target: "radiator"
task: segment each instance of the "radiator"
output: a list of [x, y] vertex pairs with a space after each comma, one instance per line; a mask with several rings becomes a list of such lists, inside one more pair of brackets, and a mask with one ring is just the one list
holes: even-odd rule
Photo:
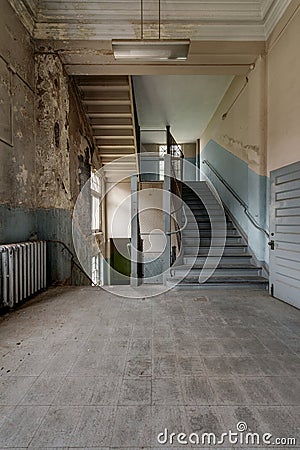
[[0, 261], [1, 283], [0, 287], [1, 303], [1, 307], [8, 307], [12, 308], [20, 302], [28, 298], [46, 287], [46, 241], [35, 241], [5, 245], [0, 245]]

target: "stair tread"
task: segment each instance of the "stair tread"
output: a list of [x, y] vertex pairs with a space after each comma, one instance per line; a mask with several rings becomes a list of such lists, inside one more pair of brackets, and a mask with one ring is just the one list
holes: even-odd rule
[[[252, 258], [252, 256], [250, 254], [246, 253], [242, 253], [238, 254], [239, 253], [232, 255], [233, 254], [228, 254], [222, 255], [221, 259], [225, 258], [226, 259], [233, 258], [231, 259], [242, 258]], [[189, 255], [184, 255], [184, 258], [192, 258], [203, 259], [207, 260], [207, 256], [192, 255], [188, 256]], [[219, 258], [216, 256], [210, 256], [209, 259], [215, 258]]]
[[[220, 276], [221, 275], [216, 276], [212, 275], [205, 283], [218, 283], [216, 282], [224, 283], [224, 277], [226, 277], [226, 283], [237, 283], [246, 282], [244, 283], [251, 282], [266, 283], [269, 281], [265, 278], [260, 276], [250, 276], [252, 275], [245, 276], [238, 276], [228, 277], [228, 275]], [[189, 278], [185, 277], [182, 281], [182, 282], [186, 282], [188, 280], [189, 282], [184, 284], [200, 283], [199, 282], [199, 277], [193, 277]], [[180, 280], [180, 277], [171, 277], [167, 280], [174, 281], [179, 278]]]
[[[263, 268], [261, 267], [257, 267], [251, 264], [245, 266], [225, 265], [220, 264], [216, 267], [216, 271], [218, 269], [223, 269], [246, 270], [260, 270]], [[203, 265], [199, 265], [199, 264], [192, 265], [186, 264], [187, 265], [173, 266], [172, 265], [172, 269], [177, 270], [199, 270], [203, 268]]]
[[[209, 246], [203, 246], [196, 244], [194, 246], [190, 245], [185, 246], [188, 247], [193, 247], [191, 248], [200, 247], [202, 249], [207, 249], [209, 250], [211, 248], [221, 248], [223, 247], [219, 245]], [[243, 248], [247, 247], [247, 244], [241, 243], [230, 243], [230, 245], [227, 245], [224, 247], [229, 248], [236, 248], [243, 247]]]

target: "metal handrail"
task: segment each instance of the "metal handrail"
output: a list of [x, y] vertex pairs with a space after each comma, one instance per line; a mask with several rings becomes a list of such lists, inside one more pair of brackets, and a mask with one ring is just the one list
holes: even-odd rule
[[[181, 160], [185, 157], [182, 151], [179, 147], [175, 140], [170, 131], [170, 126], [166, 126], [167, 138], [167, 154], [169, 154], [171, 159], [170, 170], [171, 168], [171, 177], [174, 181], [175, 186], [175, 190], [174, 194], [182, 198], [181, 191], [178, 181], [173, 164], [173, 160]], [[180, 206], [180, 207], [170, 212], [170, 214], [174, 216], [176, 230], [167, 232], [167, 236], [176, 235], [177, 239], [178, 248], [182, 251], [182, 238], [181, 233], [186, 227], [188, 222], [185, 210], [183, 203]], [[179, 227], [176, 218], [176, 212], [180, 210], [181, 208], [184, 214], [185, 220], [183, 226]], [[179, 155], [175, 153], [175, 148], [179, 151]], [[179, 177], [182, 179], [182, 172]]]
[[[184, 208], [182, 206], [175, 211], [177, 211], [181, 208], [182, 208], [185, 218], [185, 222], [183, 226], [180, 228], [172, 232], [173, 231], [171, 231], [165, 234], [170, 235], [177, 234], [179, 232], [183, 231], [185, 228], [188, 222], [187, 216]], [[162, 233], [145, 232], [141, 232], [140, 234], [145, 236], [156, 235], [161, 235]], [[173, 213], [175, 212], [174, 210]]]
[[75, 258], [76, 258], [72, 251], [63, 241], [55, 239], [49, 239], [45, 240], [47, 243], [51, 243], [60, 244], [63, 248], [63, 249], [67, 251], [71, 258], [71, 264], [74, 264], [81, 273], [94, 285], [94, 284], [93, 280], [89, 277], [79, 264], [80, 263], [77, 263]]
[[171, 231], [166, 234], [171, 235], [176, 234], [184, 230], [187, 225], [188, 222], [186, 214], [184, 207], [182, 207], [182, 209], [184, 213], [185, 218], [185, 222], [183, 226], [172, 232], [173, 231]]
[[236, 199], [241, 205], [244, 209], [244, 212], [249, 219], [255, 227], [257, 229], [262, 232], [269, 238], [270, 236], [269, 232], [267, 231], [258, 224], [255, 219], [250, 212], [248, 206], [227, 182], [212, 165], [209, 161], [205, 160], [204, 159], [203, 164], [206, 164], [222, 183], [230, 192]]

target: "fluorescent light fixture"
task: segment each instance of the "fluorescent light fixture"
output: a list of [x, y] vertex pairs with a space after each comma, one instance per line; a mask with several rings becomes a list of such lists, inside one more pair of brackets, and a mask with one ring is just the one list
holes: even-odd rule
[[112, 46], [114, 57], [117, 60], [146, 61], [167, 61], [186, 60], [188, 55], [190, 44], [190, 39], [180, 40], [152, 39], [148, 40], [144, 39], [130, 39], [128, 40], [112, 40]]

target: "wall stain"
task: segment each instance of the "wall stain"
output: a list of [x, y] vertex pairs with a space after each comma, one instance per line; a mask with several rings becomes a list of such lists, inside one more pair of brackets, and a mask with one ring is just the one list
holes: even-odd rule
[[261, 159], [260, 148], [256, 145], [246, 144], [239, 140], [237, 140], [227, 135], [223, 135], [221, 138], [222, 143], [225, 148], [231, 149], [234, 153], [245, 161], [253, 166], [261, 166]]

